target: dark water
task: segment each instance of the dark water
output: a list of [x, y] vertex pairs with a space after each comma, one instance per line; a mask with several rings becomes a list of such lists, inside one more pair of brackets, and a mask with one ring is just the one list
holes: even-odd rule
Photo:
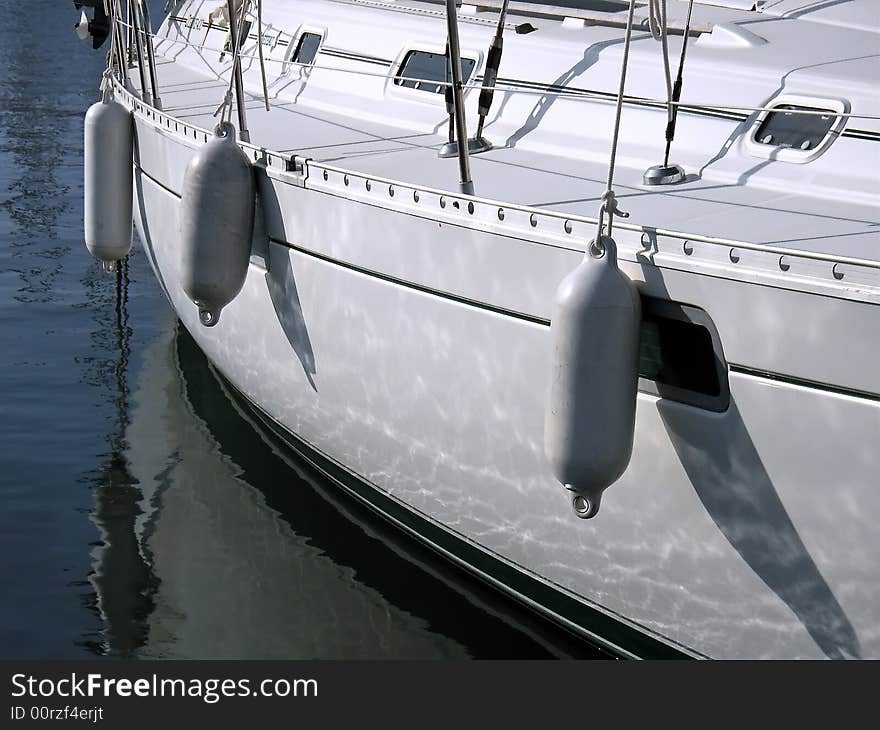
[[133, 657], [518, 657], [595, 656], [595, 652], [442, 563], [335, 492], [262, 435], [226, 391], [166, 304], [138, 246], [117, 275], [103, 275], [82, 244], [82, 118], [95, 96], [104, 58], [74, 38], [72, 2], [33, 0], [27, 4], [0, 2], [0, 501], [0, 656], [6, 658]]

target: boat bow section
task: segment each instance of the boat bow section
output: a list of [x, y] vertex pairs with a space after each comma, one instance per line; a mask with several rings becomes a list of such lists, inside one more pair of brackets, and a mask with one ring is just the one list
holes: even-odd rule
[[[225, 29], [207, 22], [212, 3], [179, 3], [159, 33], [157, 67], [164, 111], [139, 99], [137, 72], [117, 94], [135, 112], [135, 221], [154, 270], [183, 322], [219, 370], [291, 443], [307, 447], [361, 485], [361, 497], [405, 512], [434, 546], [472, 566], [476, 554], [497, 568], [491, 579], [513, 591], [507, 570], [533, 587], [519, 596], [575, 630], [602, 639], [590, 617], [612, 620], [664, 647], [715, 657], [880, 657], [880, 574], [869, 548], [876, 540], [880, 384], [874, 349], [880, 340], [877, 182], [880, 104], [868, 78], [877, 65], [873, 31], [843, 22], [827, 25], [783, 2], [762, 5], [763, 12], [698, 4], [673, 151], [688, 175], [679, 186], [644, 187], [642, 173], [662, 157], [667, 113], [659, 46], [645, 30], [634, 39], [615, 186], [630, 219], [613, 227], [621, 269], [639, 290], [642, 309], [633, 456], [595, 520], [579, 520], [542, 455], [554, 291], [593, 240], [606, 179], [613, 94], [620, 71], [622, 30], [618, 21], [583, 24], [526, 12], [510, 16], [494, 109], [484, 129], [495, 148], [471, 159], [477, 196], [458, 193], [456, 161], [436, 158], [448, 130], [442, 79], [431, 82], [432, 54], [444, 61], [445, 20], [435, 5], [303, 1], [294, 5], [264, 1], [262, 36], [248, 15], [242, 64], [251, 141], [238, 143], [255, 171], [257, 206], [246, 280], [216, 326], [206, 330], [181, 285], [179, 229], [186, 165], [208, 140], [232, 70]], [[497, 14], [461, 14], [462, 57], [474, 62], [465, 95], [468, 119], [477, 119], [479, 85]], [[782, 105], [813, 108], [831, 122], [825, 133], [791, 123]], [[710, 40], [721, 26], [746, 28], [767, 43], [731, 45]], [[265, 112], [257, 44], [263, 44], [270, 111]], [[414, 50], [422, 54], [420, 70], [400, 74]], [[674, 57], [684, 35], [669, 36]], [[514, 32], [525, 21], [536, 30]]]

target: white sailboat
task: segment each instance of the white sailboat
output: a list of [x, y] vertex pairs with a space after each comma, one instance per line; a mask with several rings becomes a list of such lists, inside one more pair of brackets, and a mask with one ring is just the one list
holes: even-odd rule
[[880, 657], [880, 527], [880, 372], [875, 363], [880, 331], [880, 18], [871, 0], [584, 0], [565, 4], [396, 0], [179, 0], [154, 31], [146, 2], [112, 0], [104, 99], [87, 117], [86, 243], [109, 266], [128, 252], [131, 215], [158, 280], [178, 316], [214, 365], [268, 426], [345, 490], [449, 558], [555, 621], [624, 656]]

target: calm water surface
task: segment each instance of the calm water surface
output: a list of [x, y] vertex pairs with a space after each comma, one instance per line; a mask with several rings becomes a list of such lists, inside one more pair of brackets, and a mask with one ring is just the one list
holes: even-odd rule
[[[521, 657], [594, 656], [595, 652], [467, 579], [338, 494], [289, 455], [276, 450], [232, 400], [163, 298], [138, 245], [117, 275], [103, 275], [82, 244], [82, 123], [85, 109], [95, 100], [104, 56], [75, 39], [73, 6], [65, 0], [33, 0], [25, 4], [0, 2], [0, 497], [0, 581], [0, 657], [46, 658], [102, 656], [239, 658], [384, 657]], [[160, 18], [161, 2], [153, 1], [153, 18]]]

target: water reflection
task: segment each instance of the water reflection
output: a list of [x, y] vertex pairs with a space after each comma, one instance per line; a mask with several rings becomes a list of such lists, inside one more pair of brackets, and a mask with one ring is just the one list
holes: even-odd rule
[[[513, 610], [480, 585], [459, 584], [453, 572], [346, 503], [332, 504], [312, 479], [271, 449], [233, 407], [187, 334], [180, 331], [138, 246], [116, 277], [102, 275], [82, 244], [82, 122], [85, 109], [95, 100], [104, 56], [81, 46], [70, 29], [76, 13], [46, 2], [0, 4], [0, 214], [0, 442], [0, 498], [0, 577], [5, 591], [0, 607], [0, 647], [4, 658], [76, 658], [84, 655], [136, 657], [361, 656], [541, 656], [590, 654], [590, 649]], [[162, 0], [153, 0], [154, 18], [158, 18]]]
[[91, 518], [100, 532], [100, 542], [95, 545], [93, 556], [96, 568], [90, 577], [94, 592], [93, 609], [104, 624], [101, 640], [85, 639], [83, 645], [95, 653], [131, 657], [147, 638], [145, 621], [154, 607], [151, 598], [155, 583], [150, 567], [141, 555], [135, 529], [135, 521], [140, 511], [139, 504], [143, 496], [136, 479], [132, 476], [125, 453], [128, 449], [125, 439], [130, 425], [129, 412], [128, 364], [131, 352], [131, 332], [128, 313], [129, 263], [127, 259], [120, 264], [115, 273], [116, 280], [113, 333], [118, 354], [112, 376], [104, 382], [113, 383], [112, 396], [116, 423], [109, 436], [110, 451], [104, 456], [97, 470], [94, 491], [96, 506]]
[[102, 642], [92, 643], [95, 651], [123, 656], [193, 658], [405, 658], [588, 656], [596, 652], [507, 603], [480, 585], [472, 585], [342, 497], [340, 502], [297, 460], [274, 449], [230, 398], [191, 338], [180, 325], [169, 326], [146, 351], [127, 416], [120, 414], [119, 450], [104, 465], [93, 518], [102, 531], [102, 544], [95, 549], [93, 583], [105, 628]]
[[[104, 441], [119, 433], [116, 374], [130, 368], [127, 359], [120, 361], [119, 333], [130, 329], [127, 313], [113, 307], [122, 300], [123, 281], [101, 276], [84, 251], [82, 240], [82, 120], [85, 108], [95, 100], [103, 61], [101, 54], [83, 54], [71, 29], [72, 6], [61, 10], [56, 3], [0, 3], [0, 197], [0, 442], [0, 493], [5, 507], [0, 515], [0, 577], [5, 591], [0, 607], [0, 644], [4, 657], [59, 658], [82, 656], [78, 641], [101, 643], [94, 588], [85, 578], [89, 561], [88, 547], [96, 532], [87, 517], [92, 501], [91, 487], [119, 448]], [[148, 298], [140, 298], [138, 311], [143, 314]], [[139, 332], [149, 338], [152, 326], [146, 325]]]

